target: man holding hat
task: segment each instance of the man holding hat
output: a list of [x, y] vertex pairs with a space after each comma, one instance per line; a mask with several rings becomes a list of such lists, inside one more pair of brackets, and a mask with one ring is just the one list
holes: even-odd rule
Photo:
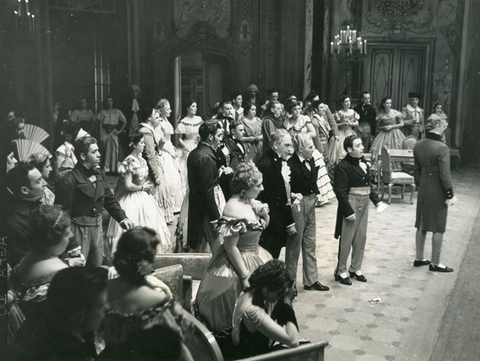
[[402, 114], [404, 118], [404, 126], [402, 130], [405, 136], [407, 137], [411, 135], [418, 139], [419, 139], [424, 131], [424, 111], [418, 105], [419, 101], [423, 96], [419, 93], [415, 92], [411, 92], [407, 95], [410, 99], [410, 103], [406, 107], [402, 109]]

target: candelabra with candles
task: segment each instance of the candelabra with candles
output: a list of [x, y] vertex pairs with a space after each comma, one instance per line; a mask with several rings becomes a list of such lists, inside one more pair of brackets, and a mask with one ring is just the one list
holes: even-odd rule
[[28, 27], [30, 31], [35, 31], [36, 29], [35, 15], [30, 12], [29, 0], [18, 0], [14, 10], [15, 24], [15, 29], [18, 29], [19, 26], [23, 26], [24, 23], [28, 23]]
[[341, 30], [339, 34], [334, 37], [334, 41], [330, 43], [331, 47], [330, 51], [336, 58], [340, 63], [347, 64], [354, 62], [358, 62], [363, 60], [367, 53], [367, 40], [362, 40], [361, 36], [357, 36], [357, 30], [351, 30], [348, 25], [346, 30]]

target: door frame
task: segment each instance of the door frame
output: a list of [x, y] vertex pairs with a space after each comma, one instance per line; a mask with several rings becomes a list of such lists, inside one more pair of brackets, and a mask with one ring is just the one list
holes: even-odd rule
[[[403, 41], [399, 42], [393, 41], [389, 41], [382, 39], [372, 39], [368, 38], [368, 47], [370, 51], [367, 50], [367, 56], [365, 60], [364, 69], [362, 73], [362, 79], [361, 84], [365, 90], [371, 90], [371, 79], [370, 75], [371, 63], [371, 51], [372, 47], [383, 47], [390, 45], [397, 47], [405, 46], [405, 48], [422, 48], [425, 52], [423, 86], [424, 91], [422, 102], [422, 106], [428, 116], [431, 112], [433, 103], [432, 96], [432, 90], [433, 70], [434, 60], [433, 55], [435, 52], [435, 39], [429, 38], [415, 38], [408, 41]], [[399, 111], [405, 104], [398, 104], [397, 107]]]

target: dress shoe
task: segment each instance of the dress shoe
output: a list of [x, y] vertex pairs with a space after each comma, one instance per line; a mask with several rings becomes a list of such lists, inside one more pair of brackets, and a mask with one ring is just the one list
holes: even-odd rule
[[328, 291], [329, 289], [329, 287], [322, 285], [320, 282], [316, 281], [315, 283], [310, 286], [305, 285], [304, 288], [306, 290], [311, 290], [324, 291]]
[[418, 267], [423, 266], [430, 265], [430, 261], [428, 260], [415, 260], [413, 264], [414, 267]]
[[366, 277], [362, 274], [363, 275], [359, 275], [354, 272], [349, 272], [351, 278], [355, 278], [359, 281], [362, 282], [367, 282], [367, 281]]
[[340, 275], [336, 274], [335, 276], [335, 280], [340, 282], [341, 284], [348, 285], [352, 285], [352, 283], [348, 277], [342, 278]]
[[439, 267], [438, 265], [434, 265], [430, 264], [429, 267], [429, 269], [430, 271], [439, 272], [447, 273], [455, 271], [453, 269], [446, 266], [444, 267]]

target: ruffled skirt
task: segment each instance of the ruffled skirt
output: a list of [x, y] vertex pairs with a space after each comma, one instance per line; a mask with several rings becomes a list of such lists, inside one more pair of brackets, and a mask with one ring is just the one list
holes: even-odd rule
[[[157, 253], [171, 252], [173, 248], [170, 239], [170, 233], [165, 220], [159, 207], [153, 196], [143, 191], [137, 191], [135, 192], [129, 192], [119, 196], [118, 202], [125, 212], [128, 219], [132, 221], [135, 225], [147, 227], [154, 229], [160, 242], [157, 249]], [[119, 224], [114, 219], [110, 219], [106, 235], [112, 259], [115, 251], [118, 240], [124, 231]]]
[[328, 160], [328, 169], [332, 168], [341, 161], [345, 157], [347, 153], [344, 149], [343, 146], [345, 138], [351, 135], [356, 135], [355, 131], [352, 128], [348, 127], [345, 129], [339, 129], [339, 140], [337, 141], [334, 136], [330, 138], [327, 148]]
[[196, 148], [198, 143], [197, 139], [184, 139], [184, 142], [185, 148], [182, 148], [178, 147], [176, 151], [177, 157], [177, 162], [183, 179], [185, 184], [187, 184], [187, 174], [188, 176], [187, 167], [187, 159], [190, 152]]
[[[242, 282], [222, 245], [218, 251], [212, 258], [206, 270], [199, 287], [196, 299], [196, 304], [200, 318], [205, 322], [211, 331], [216, 332], [223, 330], [231, 325], [234, 307], [237, 298], [243, 290]], [[250, 251], [240, 251], [247, 270], [251, 273], [260, 266], [272, 259], [271, 254], [259, 245], [256, 252]]]
[[335, 197], [326, 166], [326, 165], [321, 154], [317, 149], [313, 153], [313, 158], [315, 162], [315, 166], [319, 168], [317, 178], [317, 186], [320, 192], [317, 196], [318, 204], [325, 204], [329, 202], [329, 200], [335, 198]]

